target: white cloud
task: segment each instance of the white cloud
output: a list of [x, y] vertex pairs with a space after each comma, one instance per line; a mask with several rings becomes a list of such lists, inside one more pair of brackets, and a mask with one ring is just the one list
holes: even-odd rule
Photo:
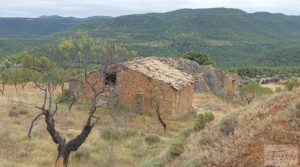
[[220, 7], [237, 8], [248, 11], [248, 12], [265, 11], [276, 13], [282, 13], [296, 15], [300, 15], [300, 1], [294, 0], [106, 0], [108, 1], [100, 0], [26, 0], [28, 1], [20, 0], [0, 0], [0, 17], [36, 17], [42, 15], [53, 15], [55, 14], [65, 16], [88, 17], [86, 16], [103, 15], [117, 16], [119, 15], [139, 13], [158, 12], [164, 12], [182, 8], [205, 8]]

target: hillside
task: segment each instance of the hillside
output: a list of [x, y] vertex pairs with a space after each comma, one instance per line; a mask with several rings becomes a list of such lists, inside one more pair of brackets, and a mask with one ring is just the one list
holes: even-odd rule
[[[247, 13], [238, 9], [216, 8], [211, 9], [183, 9], [165, 13], [155, 13], [128, 15], [117, 17], [95, 17], [83, 19], [73, 18], [64, 18], [57, 16], [28, 19], [12, 18], [0, 19], [0, 34], [3, 38], [0, 39], [0, 55], [7, 55], [20, 51], [25, 48], [32, 45], [36, 47], [45, 47], [52, 44], [54, 40], [58, 40], [62, 37], [81, 29], [89, 32], [92, 36], [104, 38], [112, 41], [121, 42], [130, 49], [138, 51], [140, 55], [145, 56], [153, 55], [170, 56], [178, 56], [187, 51], [199, 51], [211, 54], [216, 60], [218, 65], [223, 67], [234, 66], [249, 66], [253, 65], [260, 66], [298, 66], [294, 61], [294, 48], [299, 47], [300, 39], [300, 16], [291, 16], [280, 14], [274, 14], [261, 12], [257, 13]], [[280, 49], [280, 53], [285, 60], [274, 64], [274, 60], [277, 56]]]
[[85, 18], [64, 17], [58, 16], [43, 16], [36, 18], [0, 18], [0, 56], [5, 56], [22, 51], [30, 49], [41, 48], [43, 47], [46, 48], [53, 45], [53, 44], [61, 39], [61, 36], [58, 34], [64, 33], [84, 22], [89, 21], [96, 19], [99, 20], [109, 18], [104, 16]]
[[[112, 19], [99, 21], [100, 20], [94, 20], [79, 27], [90, 32], [95, 36], [100, 36], [111, 40], [123, 42], [127, 47], [137, 50], [143, 55], [179, 55], [184, 52], [192, 50], [206, 52], [212, 54], [220, 66], [239, 65], [250, 62], [251, 58], [265, 55], [265, 52], [294, 45], [300, 42], [300, 17], [281, 15], [283, 14], [259, 13], [250, 14], [240, 10], [234, 9], [219, 8], [217, 9], [185, 9], [164, 13], [154, 13], [139, 15], [133, 15], [123, 16]], [[272, 53], [267, 57], [273, 57]]]
[[[173, 167], [190, 166], [187, 164], [192, 164], [200, 166], [220, 166], [224, 167], [239, 166], [264, 166], [266, 156], [264, 146], [269, 145], [283, 145], [285, 144], [295, 146], [299, 141], [299, 114], [300, 108], [299, 104], [300, 96], [300, 91], [299, 89], [292, 92], [286, 92], [273, 95], [270, 97], [262, 99], [248, 106], [236, 109], [220, 118], [215, 120], [202, 130], [198, 132], [191, 133], [186, 139], [184, 144], [183, 153], [171, 160], [163, 158], [165, 156], [160, 156], [162, 162], [165, 162], [165, 167]], [[233, 130], [233, 134], [227, 135], [220, 130], [225, 128], [224, 127], [228, 130]], [[300, 147], [296, 147], [296, 151], [300, 151]]]

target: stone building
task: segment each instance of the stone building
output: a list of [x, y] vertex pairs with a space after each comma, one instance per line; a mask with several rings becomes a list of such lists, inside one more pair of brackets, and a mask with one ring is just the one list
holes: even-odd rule
[[[162, 115], [170, 117], [175, 117], [187, 114], [192, 112], [192, 100], [194, 89], [194, 81], [192, 75], [186, 73], [173, 67], [167, 63], [155, 57], [149, 57], [147, 58], [142, 58], [113, 65], [108, 68], [105, 73], [101, 70], [96, 70], [88, 73], [87, 80], [91, 83], [97, 85], [97, 89], [102, 89], [108, 86], [114, 86], [118, 101], [126, 108], [132, 111], [146, 113], [155, 113], [155, 104], [159, 104]], [[93, 98], [93, 92], [87, 84], [81, 79], [78, 77], [70, 80], [69, 86], [70, 92], [78, 97], [87, 98]]]

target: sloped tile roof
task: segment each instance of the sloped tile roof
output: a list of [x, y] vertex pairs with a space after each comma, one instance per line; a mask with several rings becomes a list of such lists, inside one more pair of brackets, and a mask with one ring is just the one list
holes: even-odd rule
[[124, 65], [128, 68], [132, 70], [137, 71], [151, 78], [162, 81], [167, 84], [171, 86], [175, 89], [180, 90], [187, 86], [188, 86], [194, 83], [194, 81], [192, 75], [191, 75], [179, 70], [172, 67], [168, 64], [167, 63], [162, 61], [158, 58], [154, 57], [148, 57], [144, 58], [138, 58], [131, 61], [125, 62], [124, 61]]

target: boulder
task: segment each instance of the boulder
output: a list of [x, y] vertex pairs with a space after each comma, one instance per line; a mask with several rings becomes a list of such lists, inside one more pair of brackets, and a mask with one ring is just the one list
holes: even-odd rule
[[195, 92], [207, 92], [211, 91], [217, 95], [223, 96], [239, 94], [238, 93], [239, 88], [242, 83], [242, 80], [240, 76], [236, 74], [231, 73], [221, 70], [215, 68], [211, 66], [206, 66], [200, 65], [196, 62], [185, 59], [180, 58], [179, 60], [178, 58], [178, 64], [177, 68], [189, 74], [193, 75], [193, 76], [195, 80], [194, 86], [195, 84]]

